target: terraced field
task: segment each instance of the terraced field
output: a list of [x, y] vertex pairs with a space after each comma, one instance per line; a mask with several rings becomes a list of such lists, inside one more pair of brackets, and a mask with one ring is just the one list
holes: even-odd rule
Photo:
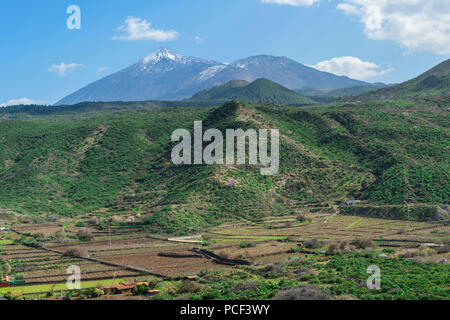
[[[395, 248], [401, 252], [407, 249], [418, 247], [422, 244], [433, 243], [442, 243], [449, 239], [450, 233], [450, 228], [441, 223], [435, 222], [413, 222], [338, 215], [334, 214], [309, 214], [311, 221], [306, 223], [296, 221], [295, 217], [290, 218], [285, 216], [276, 218], [272, 217], [264, 219], [261, 223], [234, 223], [215, 228], [204, 234], [204, 238], [216, 241], [210, 248], [221, 253], [237, 257], [244, 257], [256, 263], [266, 263], [298, 256], [298, 249], [300, 245], [311, 239], [317, 239], [327, 244], [340, 241], [351, 241], [360, 238], [369, 238], [379, 246], [385, 248]], [[448, 253], [433, 257], [427, 257], [427, 260], [436, 260], [450, 257]], [[253, 243], [251, 247], [244, 247], [247, 242]]]
[[[95, 287], [99, 284], [154, 279], [161, 282], [164, 294], [173, 295], [180, 277], [199, 275], [209, 283], [226, 281], [229, 274], [235, 272], [251, 279], [261, 277], [260, 271], [270, 265], [290, 266], [299, 263], [315, 266], [313, 273], [319, 275], [323, 266], [335, 261], [334, 253], [330, 255], [332, 244], [345, 244], [338, 254], [353, 255], [366, 249], [357, 249], [358, 239], [365, 239], [370, 242], [371, 255], [383, 254], [393, 261], [402, 261], [403, 257], [425, 266], [432, 264], [437, 266], [450, 259], [448, 244], [450, 228], [442, 222], [423, 222], [379, 219], [324, 212], [303, 213], [301, 220], [297, 214], [290, 215], [266, 217], [257, 222], [245, 220], [230, 222], [203, 232], [201, 238], [202, 243], [183, 243], [183, 239], [166, 237], [150, 233], [142, 227], [129, 227], [115, 228], [117, 232], [87, 224], [80, 226], [79, 220], [57, 223], [14, 225], [14, 232], [0, 236], [1, 258], [11, 265], [10, 278], [17, 277], [26, 282], [0, 289], [0, 293], [12, 292], [18, 295], [32, 296], [45, 294], [46, 290], [57, 292], [66, 291], [65, 283], [68, 277], [67, 268], [73, 265], [80, 266], [82, 288]], [[291, 271], [285, 271], [283, 275], [288, 285], [297, 276]], [[83, 241], [77, 238], [82, 230], [92, 235], [90, 239]], [[54, 236], [65, 227], [63, 240]], [[319, 244], [315, 247], [308, 247], [311, 240]], [[245, 267], [235, 261], [241, 261], [251, 264]], [[207, 250], [193, 252], [192, 247]], [[450, 272], [448, 264], [441, 267]], [[79, 254], [74, 256], [70, 252]]]

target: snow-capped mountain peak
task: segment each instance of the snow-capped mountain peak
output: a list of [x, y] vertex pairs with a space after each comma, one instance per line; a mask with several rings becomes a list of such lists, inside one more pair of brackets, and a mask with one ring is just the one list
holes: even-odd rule
[[163, 47], [147, 56], [143, 59], [143, 63], [146, 64], [154, 64], [159, 62], [163, 60], [168, 60], [176, 62], [180, 62], [183, 60], [184, 56], [178, 54], [164, 47]]
[[203, 81], [207, 80], [211, 78], [226, 68], [227, 68], [228, 65], [223, 63], [224, 64], [219, 64], [209, 67], [201, 72], [200, 72], [199, 76], [199, 80]]
[[130, 66], [116, 73], [96, 81], [57, 102], [58, 105], [65, 104], [74, 104], [85, 101], [135, 101], [158, 100], [174, 100], [188, 98], [200, 91], [234, 80], [244, 80], [250, 82], [260, 78], [264, 78], [280, 84], [290, 89], [297, 89], [305, 87], [316, 87], [339, 88], [361, 85], [367, 85], [367, 83], [319, 71], [286, 58], [260, 55], [239, 60], [230, 64], [188, 56], [183, 56], [163, 47], [154, 52]]

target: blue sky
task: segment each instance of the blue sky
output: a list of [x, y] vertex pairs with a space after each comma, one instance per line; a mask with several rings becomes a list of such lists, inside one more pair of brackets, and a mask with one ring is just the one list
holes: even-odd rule
[[[287, 0], [137, 0], [130, 1], [114, 0], [42, 0], [38, 1], [20, 0], [2, 0], [0, 4], [0, 38], [2, 42], [0, 53], [0, 105], [23, 98], [50, 104], [93, 81], [128, 66], [162, 46], [181, 54], [225, 62], [260, 54], [286, 56], [301, 63], [339, 74], [345, 74], [371, 82], [381, 81], [388, 83], [406, 81], [450, 57], [450, 2], [446, 0]], [[81, 30], [68, 30], [66, 8], [71, 5], [78, 5], [81, 10]], [[126, 28], [141, 27], [135, 33]]]

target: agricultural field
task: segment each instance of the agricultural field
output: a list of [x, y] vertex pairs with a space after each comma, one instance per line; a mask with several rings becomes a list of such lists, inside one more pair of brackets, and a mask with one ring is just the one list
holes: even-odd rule
[[[448, 113], [409, 101], [342, 102], [310, 107], [285, 107], [264, 103], [251, 104], [234, 101], [217, 108], [179, 108], [89, 115], [85, 118], [31, 119], [12, 126], [0, 122], [0, 131], [5, 137], [0, 167], [4, 182], [0, 187], [0, 259], [2, 279], [0, 293], [11, 299], [281, 299], [296, 298], [345, 299], [449, 299], [449, 241], [450, 237], [448, 195]], [[279, 174], [272, 176], [262, 176], [258, 167], [247, 165], [215, 166], [174, 166], [170, 159], [170, 134], [177, 128], [190, 128], [197, 119], [203, 119], [205, 126], [220, 128], [280, 128], [281, 149]], [[72, 265], [80, 268], [81, 289], [67, 288], [68, 270]], [[369, 266], [380, 268], [381, 289], [368, 290]], [[349, 205], [349, 199], [358, 199], [355, 205]]]
[[[101, 214], [45, 223], [7, 224], [9, 229], [0, 236], [1, 263], [10, 267], [8, 274], [16, 283], [0, 289], [0, 293], [14, 299], [67, 299], [68, 295], [73, 298], [112, 299], [170, 299], [187, 296], [192, 299], [263, 299], [276, 298], [300, 286], [317, 297], [331, 299], [450, 299], [449, 274], [449, 249], [450, 229], [445, 223], [379, 219], [319, 211], [279, 216], [268, 216], [258, 221], [231, 221], [204, 231], [196, 237], [171, 238], [162, 234], [153, 234], [136, 220], [134, 224], [115, 222], [105, 228], [96, 223]], [[93, 290], [114, 284], [134, 282], [147, 281], [150, 289], [157, 289], [158, 294], [150, 296], [135, 292], [124, 295], [93, 295]], [[381, 290], [369, 291], [366, 286], [367, 268], [371, 265], [379, 266], [383, 275]], [[75, 291], [67, 289], [67, 268], [74, 265], [81, 268], [81, 290]]]

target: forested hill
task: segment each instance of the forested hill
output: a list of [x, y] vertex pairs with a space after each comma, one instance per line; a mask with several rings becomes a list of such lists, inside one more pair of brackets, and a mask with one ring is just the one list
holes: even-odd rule
[[[408, 102], [373, 102], [365, 104], [337, 104], [330, 106], [302, 108], [232, 102], [218, 108], [170, 108], [124, 112], [80, 118], [76, 117], [32, 120], [13, 120], [0, 122], [0, 208], [28, 214], [47, 216], [85, 214], [99, 209], [106, 214], [135, 211], [147, 217], [147, 223], [170, 232], [188, 230], [190, 226], [206, 226], [234, 217], [254, 219], [270, 213], [287, 213], [301, 204], [331, 204], [349, 199], [359, 199], [378, 204], [413, 203], [448, 204], [449, 194], [448, 172], [449, 158], [450, 125], [448, 113], [439, 112]], [[210, 127], [223, 128], [279, 128], [281, 147], [280, 171], [275, 176], [262, 176], [258, 166], [210, 166], [206, 165], [176, 166], [170, 162], [171, 138], [172, 131], [179, 128], [192, 129], [195, 120], [202, 120]]]
[[446, 102], [450, 101], [450, 58], [417, 77], [405, 82], [394, 86], [383, 88], [373, 92], [369, 92], [361, 97], [367, 99], [407, 99], [431, 99], [431, 101], [439, 101]]
[[276, 83], [266, 79], [258, 79], [251, 83], [244, 81], [231, 81], [223, 85], [214, 87], [210, 89], [200, 92], [193, 96], [189, 101], [225, 101], [236, 100], [253, 103], [256, 102], [266, 102], [285, 105], [301, 105], [314, 104], [313, 100], [307, 97], [303, 96]]

